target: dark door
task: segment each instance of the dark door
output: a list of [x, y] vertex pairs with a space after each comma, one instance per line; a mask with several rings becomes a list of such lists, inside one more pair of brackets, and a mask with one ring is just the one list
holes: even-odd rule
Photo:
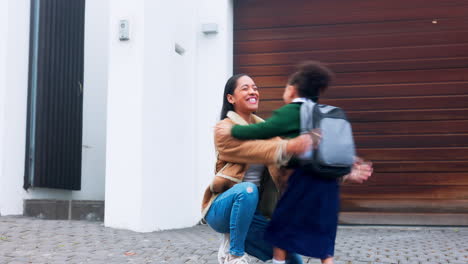
[[84, 30], [85, 0], [31, 0], [30, 62], [29, 79], [28, 124], [25, 179], [24, 188], [35, 187], [42, 187], [79, 190], [81, 186], [82, 117], [83, 99], [83, 72]]

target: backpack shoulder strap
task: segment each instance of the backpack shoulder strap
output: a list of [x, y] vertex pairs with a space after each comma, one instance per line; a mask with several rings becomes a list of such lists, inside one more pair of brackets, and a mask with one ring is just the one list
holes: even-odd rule
[[307, 133], [311, 130], [313, 129], [313, 116], [314, 108], [317, 104], [311, 100], [305, 100], [307, 101], [303, 102], [300, 108], [300, 122], [301, 134]]

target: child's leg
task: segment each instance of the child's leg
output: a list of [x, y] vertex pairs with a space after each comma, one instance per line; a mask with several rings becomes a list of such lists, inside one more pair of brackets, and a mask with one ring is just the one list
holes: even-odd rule
[[273, 249], [273, 264], [284, 264], [286, 259], [287, 253], [285, 250], [275, 247]]
[[[249, 254], [260, 260], [265, 261], [269, 260], [273, 258], [273, 248], [271, 244], [264, 239], [264, 237], [269, 221], [268, 219], [264, 217], [261, 213], [257, 212], [254, 216], [245, 242], [245, 251]], [[288, 264], [303, 264], [302, 257], [299, 255], [288, 251], [286, 262]]]
[[322, 264], [334, 264], [333, 257], [329, 257], [325, 259], [323, 259], [321, 260]]

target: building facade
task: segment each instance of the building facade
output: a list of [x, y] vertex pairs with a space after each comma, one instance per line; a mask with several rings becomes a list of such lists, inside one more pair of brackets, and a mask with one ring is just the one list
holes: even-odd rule
[[[84, 1], [82, 79], [58, 86], [79, 93], [77, 98], [82, 101], [80, 138], [79, 187], [53, 188], [38, 179], [45, 176], [29, 177], [28, 153], [35, 138], [31, 123], [35, 61], [34, 50], [40, 55], [41, 26], [53, 28], [58, 40], [60, 28], [41, 21], [41, 12], [59, 12], [52, 7], [47, 11], [48, 0], [1, 0], [0, 5], [0, 32], [4, 39], [0, 44], [0, 215], [23, 214], [25, 200], [105, 201], [105, 224], [110, 227], [130, 229], [142, 232], [190, 226], [199, 222], [201, 194], [213, 176], [215, 153], [212, 140], [212, 128], [219, 117], [224, 83], [231, 74], [243, 72], [252, 76], [262, 90], [261, 116], [268, 117], [272, 110], [280, 106], [282, 89], [295, 64], [304, 60], [324, 60], [336, 73], [336, 80], [322, 102], [346, 108], [354, 127], [359, 154], [374, 161], [376, 173], [366, 185], [343, 187], [342, 222], [376, 224], [433, 224], [468, 225], [468, 219], [468, 109], [468, 34], [467, 5], [462, 1], [343, 1], [189, 0], [165, 1], [133, 0]], [[52, 183], [58, 183], [70, 175], [57, 172]], [[38, 163], [49, 161], [48, 155], [35, 154]], [[67, 142], [49, 138], [50, 146], [63, 145]], [[51, 118], [50, 123], [59, 127], [61, 123]], [[44, 105], [52, 105], [45, 96]], [[121, 29], [122, 20], [129, 27]], [[128, 39], [121, 37], [127, 29]], [[29, 180], [32, 186], [23, 188]]]

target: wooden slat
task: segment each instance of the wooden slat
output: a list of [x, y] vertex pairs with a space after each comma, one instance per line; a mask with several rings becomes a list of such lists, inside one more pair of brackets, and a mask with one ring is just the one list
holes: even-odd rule
[[[372, 72], [346, 73], [337, 73], [332, 84], [336, 86], [343, 85], [362, 85], [397, 84], [437, 82], [468, 82], [468, 68], [457, 68], [455, 69], [443, 69], [394, 71]], [[251, 76], [259, 87], [284, 87], [288, 80], [288, 76]]]
[[239, 55], [242, 54], [269, 53], [282, 52], [286, 50], [289, 52], [297, 52], [317, 50], [330, 50], [353, 49], [376, 48], [410, 46], [435, 45], [460, 44], [468, 42], [468, 31], [451, 31], [415, 33], [403, 33], [388, 35], [373, 35], [337, 37], [319, 38], [272, 40], [261, 40], [235, 43], [235, 48], [234, 53]]
[[357, 122], [353, 123], [353, 130], [356, 136], [360, 134], [363, 135], [367, 134], [376, 135], [389, 135], [394, 134], [398, 135], [407, 134], [425, 134], [448, 133], [468, 133], [468, 120], [454, 120], [452, 121], [413, 121], [391, 122], [379, 122], [361, 123]]
[[373, 165], [375, 172], [387, 173], [393, 172], [395, 173], [410, 172], [421, 172], [425, 173], [429, 172], [436, 173], [459, 172], [468, 172], [468, 161], [388, 161], [386, 162], [374, 162]]
[[[370, 85], [352, 85], [332, 86], [325, 92], [322, 98], [339, 98], [388, 97], [415, 96], [453, 95], [468, 95], [468, 82], [444, 82], [442, 83], [411, 83]], [[284, 84], [281, 86], [276, 88], [260, 87], [260, 96], [261, 100], [281, 99], [284, 91]]]
[[448, 160], [464, 160], [468, 162], [468, 148], [464, 147], [441, 147], [439, 148], [396, 148], [362, 149], [358, 149], [358, 153], [362, 156], [368, 159], [376, 161], [389, 161], [412, 160], [423, 160], [427, 161]]
[[369, 97], [388, 96], [417, 96], [422, 95], [426, 96], [439, 95], [466, 95], [468, 92], [468, 82], [454, 82], [450, 81], [448, 82], [418, 83], [383, 84], [381, 85], [353, 85], [333, 86], [325, 92], [324, 97], [335, 98]]
[[[364, 183], [358, 185], [367, 186], [413, 186], [417, 185], [424, 186], [442, 186], [446, 185], [457, 186], [468, 186], [468, 172], [452, 172], [448, 173], [446, 172], [442, 173], [424, 172], [405, 172], [399, 173], [395, 172], [391, 173], [385, 173], [377, 171]], [[357, 185], [349, 183], [345, 185]]]
[[[392, 110], [370, 111], [347, 111], [346, 113], [348, 118], [352, 124], [359, 122], [371, 122], [394, 121], [436, 121], [459, 120], [468, 120], [468, 109], [432, 109], [428, 110], [422, 109], [416, 110]], [[261, 116], [265, 119], [269, 118], [271, 116], [271, 112], [258, 112], [257, 114]]]
[[279, 27], [263, 29], [240, 30], [236, 26], [234, 39], [236, 44], [243, 41], [270, 40], [279, 40], [313, 38], [341, 37], [383, 35], [390, 35], [406, 33], [416, 33], [429, 32], [434, 33], [446, 31], [457, 31], [466, 30], [468, 27], [467, 23], [468, 19], [465, 15], [461, 17], [450, 18], [446, 17], [437, 19], [437, 24], [432, 23], [433, 18], [427, 19], [415, 19], [403, 21], [393, 20], [395, 21], [384, 21], [364, 23], [337, 24], [327, 25], [307, 25], [299, 27]]
[[458, 213], [403, 213], [399, 212], [395, 213], [386, 213], [364, 212], [341, 212], [339, 220], [340, 224], [346, 224], [377, 225], [426, 225], [449, 226], [468, 226], [468, 214]]
[[468, 147], [468, 134], [440, 134], [430, 135], [424, 134], [426, 135], [361, 135], [355, 136], [355, 143], [358, 148], [400, 148], [404, 147], [417, 148], [444, 147]]
[[[429, 24], [434, 18], [457, 17], [461, 17], [466, 16], [466, 6], [457, 5], [443, 8], [437, 8], [421, 6], [417, 9], [386, 9], [374, 10], [371, 12], [364, 12], [361, 10], [352, 11], [341, 8], [335, 8], [332, 14], [323, 10], [315, 10], [315, 12], [287, 13], [283, 13], [279, 16], [274, 16], [270, 14], [263, 16], [259, 15], [250, 17], [235, 16], [237, 29], [260, 28], [283, 27], [310, 25], [342, 24], [347, 23], [362, 23], [388, 21], [403, 20], [427, 19]], [[284, 8], [289, 8], [287, 4]]]
[[342, 193], [341, 197], [344, 199], [393, 199], [397, 200], [416, 199], [455, 199], [468, 200], [468, 186], [342, 186]]
[[[363, 98], [341, 99], [326, 99], [320, 100], [320, 103], [341, 107], [347, 111], [372, 110], [373, 111], [383, 110], [418, 109], [433, 109], [456, 108], [468, 107], [468, 95], [452, 95], [454, 96], [426, 97], [411, 97], [389, 98]], [[259, 111], [263, 112], [275, 110], [285, 104], [282, 100], [267, 101], [263, 100], [259, 106]]]
[[425, 110], [427, 109], [415, 110], [399, 110], [377, 111], [348, 111], [347, 115], [349, 119], [352, 123], [359, 122], [369, 122], [392, 121], [433, 121], [456, 120], [468, 120], [468, 109], [464, 109], [433, 109]]
[[295, 0], [294, 4], [284, 1], [258, 0], [253, 1], [245, 0], [239, 0], [234, 4], [235, 15], [237, 18], [244, 17], [257, 17], [261, 16], [270, 17], [275, 17], [283, 15], [287, 13], [300, 15], [312, 13], [320, 14], [327, 13], [332, 15], [341, 12], [353, 12], [357, 11], [364, 13], [371, 11], [376, 12], [383, 10], [392, 10], [392, 11], [404, 9], [418, 9], [422, 7], [431, 8], [443, 8], [458, 7], [466, 5], [466, 1], [462, 0], [443, 1], [431, 0], [414, 0], [410, 1], [400, 0], [394, 0], [390, 2], [386, 1], [348, 0], [338, 0], [314, 1], [312, 5], [309, 0]]
[[430, 212], [437, 213], [468, 213], [468, 200], [457, 200], [437, 199], [439, 200], [425, 199], [397, 200], [393, 199], [374, 199], [370, 200], [362, 199], [341, 199], [341, 209], [350, 212], [397, 212], [420, 213], [426, 213]]
[[336, 85], [369, 84], [379, 84], [402, 83], [438, 82], [449, 81], [459, 81], [464, 82], [468, 81], [468, 68], [458, 68], [456, 69], [445, 69], [423, 70], [390, 71], [378, 72], [345, 73], [337, 74], [336, 79], [333, 83]]
[[433, 109], [456, 108], [468, 107], [468, 95], [452, 95], [448, 96], [438, 96], [416, 97], [379, 98], [364, 98], [342, 99], [324, 99], [320, 101], [326, 104], [333, 105], [341, 107], [350, 111], [363, 110], [371, 110], [373, 111], [382, 109], [385, 110], [414, 109]]
[[387, 60], [406, 59], [435, 58], [468, 57], [468, 44], [453, 44], [449, 45], [440, 45], [422, 46], [404, 47], [361, 49], [332, 50], [297, 52], [270, 53], [258, 54], [234, 55], [234, 63], [237, 65], [267, 65], [290, 64], [295, 64], [301, 61], [308, 60], [318, 60], [326, 63], [339, 62], [350, 62]]
[[[335, 73], [351, 73], [366, 72], [389, 71], [416, 70], [444, 69], [459, 68], [468, 68], [468, 57], [453, 57], [451, 58], [431, 58], [413, 59], [393, 60], [373, 61], [334, 63], [326, 63]], [[235, 73], [245, 73], [252, 76], [288, 76], [295, 71], [297, 65], [263, 65], [259, 66], [246, 66], [235, 68]]]

